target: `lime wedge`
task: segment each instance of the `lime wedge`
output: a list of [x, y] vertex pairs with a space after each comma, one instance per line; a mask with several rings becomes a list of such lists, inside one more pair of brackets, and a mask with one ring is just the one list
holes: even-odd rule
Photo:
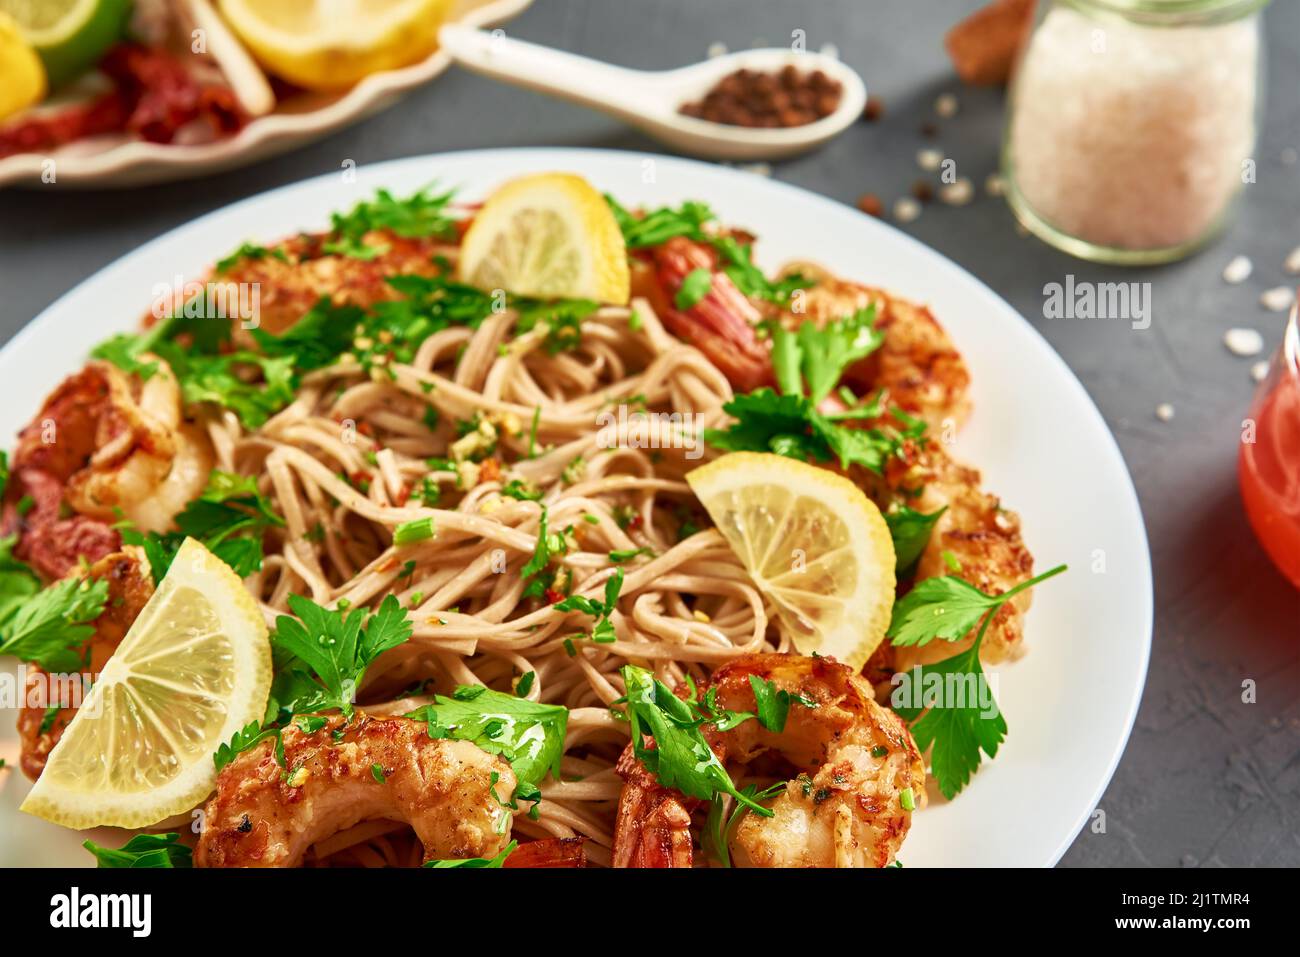
[[0, 0], [0, 12], [6, 13], [16, 21], [25, 38], [36, 50], [44, 64], [51, 86], [56, 86], [74, 78], [97, 63], [107, 49], [123, 36], [131, 7], [131, 0]]

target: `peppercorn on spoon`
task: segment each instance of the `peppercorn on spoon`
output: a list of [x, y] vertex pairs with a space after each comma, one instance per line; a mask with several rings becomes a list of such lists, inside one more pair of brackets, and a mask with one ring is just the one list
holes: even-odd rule
[[[456, 62], [471, 71], [597, 109], [628, 122], [676, 150], [705, 158], [755, 161], [781, 158], [805, 152], [825, 143], [861, 116], [866, 102], [866, 88], [858, 72], [832, 56], [783, 48], [736, 51], [667, 72], [634, 70], [471, 27], [449, 24], [439, 31], [440, 46]], [[771, 74], [789, 65], [806, 74], [819, 70], [841, 86], [839, 100], [831, 113], [801, 126], [757, 128], [720, 123], [685, 115], [678, 111], [684, 104], [701, 99], [717, 82], [740, 69]]]

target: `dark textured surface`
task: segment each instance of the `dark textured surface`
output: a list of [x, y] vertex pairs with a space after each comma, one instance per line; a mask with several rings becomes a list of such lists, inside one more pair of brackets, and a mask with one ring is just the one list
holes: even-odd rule
[[[1280, 337], [1282, 318], [1258, 307], [1258, 291], [1285, 281], [1281, 260], [1300, 240], [1300, 165], [1283, 163], [1283, 150], [1300, 146], [1300, 3], [1284, 0], [1268, 12], [1269, 104], [1258, 156], [1258, 182], [1246, 189], [1239, 217], [1225, 237], [1194, 259], [1156, 270], [1123, 271], [1082, 264], [1018, 234], [1004, 205], [986, 196], [961, 209], [933, 206], [908, 230], [983, 279], [1034, 323], [1073, 367], [1114, 429], [1134, 476], [1147, 520], [1155, 568], [1157, 617], [1150, 675], [1132, 740], [1104, 800], [1106, 834], [1084, 832], [1063, 860], [1066, 865], [1300, 865], [1300, 597], [1270, 566], [1246, 526], [1236, 490], [1234, 466], [1240, 423], [1251, 399], [1250, 362], [1230, 355], [1221, 343], [1224, 330], [1237, 325], [1260, 329], [1271, 351]], [[507, 29], [514, 35], [638, 67], [672, 67], [701, 58], [714, 40], [734, 48], [787, 43], [793, 29], [805, 30], [810, 49], [831, 41], [886, 102], [886, 116], [876, 125], [859, 124], [820, 153], [776, 166], [774, 176], [850, 203], [865, 191], [897, 197], [920, 175], [913, 160], [936, 94], [951, 89], [960, 95], [961, 113], [943, 124], [938, 144], [978, 186], [995, 166], [1002, 105], [1000, 93], [959, 89], [940, 47], [941, 34], [974, 2], [959, 0], [820, 0], [799, 4], [737, 0], [541, 1]], [[656, 144], [599, 115], [455, 70], [386, 113], [294, 154], [207, 180], [119, 193], [0, 192], [0, 336], [7, 339], [62, 292], [151, 237], [233, 200], [341, 166], [451, 149], [527, 145], [575, 145], [656, 151]], [[1125, 322], [1043, 319], [1043, 286], [1073, 273], [1079, 280], [1140, 280], [1153, 282], [1154, 324], [1137, 332]], [[1257, 272], [1245, 286], [1227, 286], [1219, 276], [1225, 262], [1239, 252], [1253, 257]], [[1258, 684], [1258, 704], [1242, 703], [1241, 687], [1248, 678]], [[1176, 407], [1172, 422], [1157, 421], [1153, 409], [1165, 401]]]

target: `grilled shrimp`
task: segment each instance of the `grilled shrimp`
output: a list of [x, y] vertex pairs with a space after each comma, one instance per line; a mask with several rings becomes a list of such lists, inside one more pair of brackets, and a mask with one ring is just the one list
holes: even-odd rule
[[[647, 298], [666, 328], [674, 335], [703, 352], [724, 374], [738, 391], [749, 391], [774, 382], [766, 344], [758, 338], [756, 324], [762, 317], [761, 313], [739, 290], [728, 276], [717, 268], [717, 254], [709, 247], [678, 236], [649, 250], [650, 260], [635, 260], [632, 269], [633, 294]], [[699, 268], [712, 272], [711, 289], [699, 302], [685, 311], [677, 308], [675, 298], [687, 276]]]
[[96, 363], [108, 383], [108, 403], [98, 424], [96, 447], [86, 467], [69, 477], [66, 493], [68, 503], [77, 512], [104, 520], [123, 516], [141, 530], [161, 532], [169, 528], [175, 515], [202, 492], [209, 478], [213, 459], [207, 438], [196, 428], [182, 424], [180, 391], [175, 377], [165, 362], [159, 361], [156, 371], [138, 387], [132, 378], [108, 363]]
[[[278, 245], [267, 255], [240, 258], [211, 280], [215, 283], [230, 283], [235, 294], [226, 301], [237, 301], [238, 284], [255, 284], [259, 292], [255, 319], [259, 328], [272, 334], [281, 334], [306, 314], [324, 296], [334, 304], [366, 306], [397, 297], [396, 291], [386, 282], [387, 277], [405, 274], [434, 275], [438, 270], [433, 261], [435, 254], [454, 249], [435, 240], [405, 238], [385, 231], [368, 233], [363, 239], [367, 246], [383, 251], [370, 260], [323, 252], [324, 235], [297, 236]], [[237, 341], [247, 336], [240, 322], [234, 330]]]
[[[770, 731], [753, 718], [724, 733], [704, 729], [716, 754], [730, 765], [764, 765], [766, 769], [796, 772], [771, 804], [772, 818], [746, 813], [728, 840], [733, 859], [739, 867], [884, 867], [893, 860], [910, 826], [911, 811], [903, 806], [904, 792], [910, 789], [913, 801], [923, 801], [926, 769], [905, 724], [895, 714], [876, 703], [870, 686], [850, 668], [831, 659], [784, 654], [759, 654], [740, 657], [720, 667], [709, 680], [707, 689], [716, 689], [716, 707], [732, 711], [756, 713], [753, 676], [790, 695], [792, 702], [783, 731]], [[613, 860], [616, 867], [688, 867], [692, 865], [691, 813], [702, 803], [662, 786], [634, 755], [629, 744], [617, 767], [626, 782], [620, 799]]]
[[297, 867], [311, 844], [368, 819], [388, 819], [409, 822], [422, 844], [426, 860], [494, 857], [507, 847], [512, 821], [509, 804], [517, 782], [511, 767], [502, 757], [489, 755], [471, 742], [428, 738], [426, 724], [402, 717], [380, 718], [358, 713], [349, 721], [335, 715], [319, 730], [308, 734], [291, 725], [282, 732], [287, 772], [277, 763], [270, 740], [241, 755], [218, 774], [216, 793], [204, 810], [204, 826], [194, 855], [197, 867]]
[[715, 671], [709, 686], [717, 688], [717, 706], [734, 711], [756, 711], [751, 676], [766, 681], [795, 699], [816, 702], [813, 708], [792, 700], [784, 730], [775, 733], [752, 719], [721, 735], [720, 747], [728, 761], [746, 765], [766, 755], [776, 756], [798, 773], [772, 803], [773, 818], [750, 813], [742, 817], [731, 838], [731, 850], [738, 865], [764, 867], [884, 867], [892, 862], [910, 827], [911, 811], [903, 805], [907, 790], [917, 804], [922, 800], [926, 776], [921, 756], [901, 718], [876, 703], [869, 685], [848, 667], [831, 659], [778, 654], [758, 654], [735, 659]]
[[873, 304], [877, 309], [875, 327], [884, 334], [880, 348], [845, 371], [844, 381], [860, 391], [887, 390], [889, 402], [924, 420], [933, 429], [959, 426], [969, 416], [969, 371], [947, 334], [928, 309], [879, 289], [840, 279], [814, 263], [794, 262], [784, 267], [783, 274], [797, 273], [816, 282], [799, 294], [800, 313], [781, 313], [782, 322], [791, 327], [806, 319], [818, 325], [844, 317]]
[[[949, 564], [949, 557], [957, 563], [957, 575], [988, 594], [1002, 593], [1033, 575], [1033, 557], [1023, 539], [1018, 513], [1002, 508], [999, 498], [982, 490], [980, 471], [952, 460], [938, 441], [931, 440], [922, 447], [908, 445], [906, 461], [892, 463], [886, 471], [886, 482], [893, 482], [892, 496], [927, 514], [947, 506], [916, 566], [915, 581], [954, 573]], [[980, 648], [981, 659], [992, 664], [1017, 658], [1024, 652], [1024, 615], [1032, 602], [1032, 588], [1007, 601], [991, 624]], [[964, 651], [974, 641], [974, 631], [956, 643], [932, 642], [924, 646], [893, 649], [895, 670], [905, 671], [917, 664], [932, 663]], [[924, 486], [918, 498], [906, 498], [906, 491]]]
[[[139, 550], [129, 547], [124, 551], [107, 555], [89, 567], [88, 577], [107, 581], [107, 600], [102, 614], [90, 624], [94, 630], [84, 646], [88, 654], [86, 669], [93, 679], [102, 670], [153, 592], [153, 581]], [[47, 697], [51, 684], [49, 675], [37, 665], [29, 664], [23, 707], [20, 712], [17, 725], [21, 746], [21, 768], [30, 779], [36, 780], [43, 770], [49, 754], [76, 713], [76, 706], [58, 707]]]
[[617, 773], [625, 780], [617, 813], [612, 863], [615, 868], [685, 868], [693, 865], [693, 841], [690, 828], [692, 812], [700, 806], [700, 802], [663, 786], [635, 755], [633, 745], [629, 743], [616, 766]]
[[[64, 576], [83, 559], [93, 562], [120, 548], [120, 536], [109, 524], [124, 517], [146, 532], [169, 529], [175, 514], [204, 489], [212, 464], [207, 437], [182, 421], [177, 381], [163, 362], [143, 384], [106, 362], [94, 361], [59, 385], [19, 437], [12, 464], [13, 480], [6, 491], [3, 525], [5, 533], [21, 533], [16, 553], [50, 581]], [[16, 504], [26, 496], [32, 506], [21, 514]], [[63, 506], [68, 505], [76, 514], [64, 518]]]

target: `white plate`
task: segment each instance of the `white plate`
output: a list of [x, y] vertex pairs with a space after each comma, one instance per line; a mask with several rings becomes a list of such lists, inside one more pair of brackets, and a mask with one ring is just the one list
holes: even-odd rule
[[[277, 107], [275, 112], [254, 119], [236, 135], [207, 144], [182, 146], [135, 141], [100, 147], [94, 141], [74, 143], [53, 152], [58, 185], [75, 188], [122, 188], [184, 179], [234, 169], [290, 151], [371, 116], [395, 104], [405, 93], [442, 75], [453, 61], [440, 49], [422, 61], [400, 69], [371, 74], [342, 94], [303, 94]], [[528, 8], [534, 0], [457, 0], [447, 21], [481, 28], [509, 21]], [[13, 184], [29, 187], [42, 187], [47, 154], [25, 153], [0, 159], [0, 187]]]
[[[173, 231], [109, 266], [57, 301], [0, 351], [0, 378], [7, 396], [0, 410], [0, 441], [7, 445], [62, 376], [80, 367], [89, 348], [112, 333], [131, 328], [147, 306], [154, 286], [201, 275], [206, 266], [250, 238], [269, 240], [300, 230], [327, 228], [329, 214], [382, 187], [408, 192], [434, 179], [463, 187], [464, 195], [479, 198], [503, 180], [527, 171], [575, 170], [629, 205], [660, 205], [694, 197], [711, 203], [724, 221], [755, 231], [760, 261], [770, 268], [792, 258], [816, 259], [837, 272], [930, 304], [968, 362], [973, 376], [974, 415], [957, 442], [956, 455], [982, 468], [987, 486], [1022, 515], [1026, 538], [1040, 570], [1067, 561], [1071, 570], [1037, 590], [1027, 624], [1027, 656], [999, 670], [997, 695], [1011, 730], [1001, 750], [954, 802], [933, 804], [918, 816], [901, 854], [907, 866], [968, 865], [1045, 866], [1056, 862], [1088, 818], [1118, 762], [1133, 722], [1146, 673], [1152, 626], [1152, 591], [1148, 549], [1138, 502], [1120, 452], [1098, 411], [1074, 375], [1032, 327], [986, 286], [956, 265], [890, 226], [823, 197], [754, 175], [681, 159], [589, 150], [529, 149], [476, 151], [407, 159], [359, 169], [356, 184], [342, 184], [331, 174], [244, 200]], [[89, 863], [78, 836], [15, 811], [28, 782], [15, 770], [0, 772], [0, 864]], [[12, 714], [0, 720], [0, 753], [13, 764], [17, 753]]]

